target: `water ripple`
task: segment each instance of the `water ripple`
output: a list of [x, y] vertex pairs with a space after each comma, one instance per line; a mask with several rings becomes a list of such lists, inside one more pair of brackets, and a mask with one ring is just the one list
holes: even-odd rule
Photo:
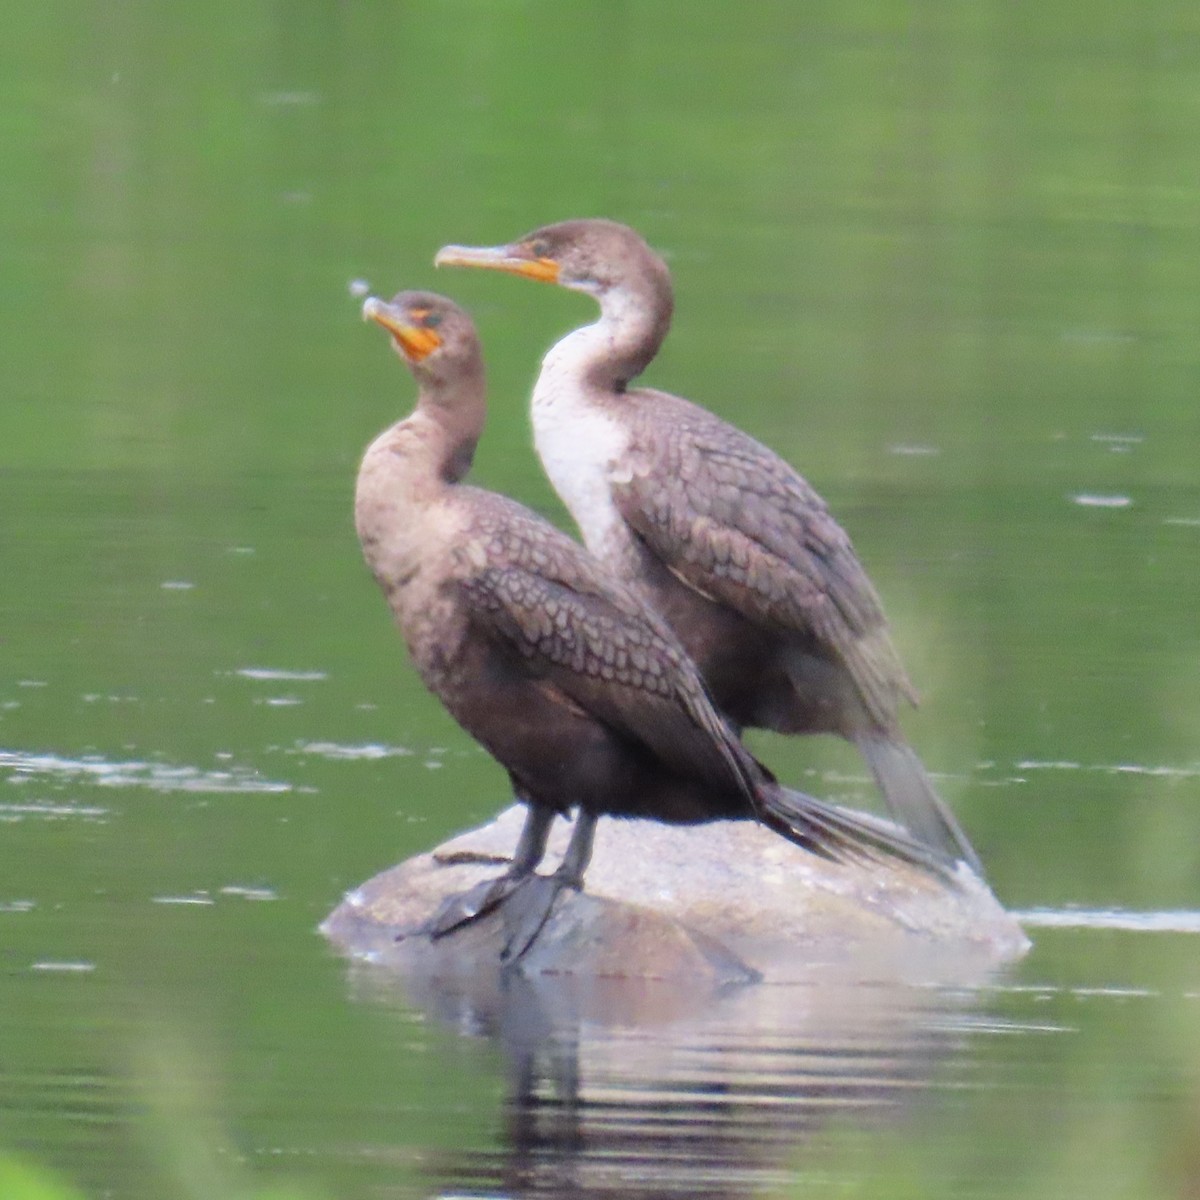
[[1035, 908], [1013, 913], [1014, 917], [1027, 927], [1059, 928], [1079, 928], [1147, 932], [1200, 933], [1200, 910], [1137, 911], [1113, 908], [1105, 909], [1059, 909]]
[[[0, 749], [0, 770], [8, 768], [8, 783], [23, 783], [33, 779], [66, 780], [84, 780], [102, 787], [138, 787], [161, 793], [285, 793], [293, 790], [291, 783], [263, 778], [256, 770], [237, 766], [221, 770], [206, 770], [193, 766], [144, 761], [111, 761], [97, 755], [73, 758], [52, 754]], [[72, 814], [78, 814], [81, 810], [74, 808]]]
[[299, 682], [322, 681], [329, 679], [328, 672], [317, 670], [294, 670], [260, 667], [246, 667], [235, 670], [233, 674], [239, 677], [257, 681], [294, 681]]
[[321, 741], [297, 742], [293, 750], [288, 753], [313, 755], [335, 761], [375, 760], [393, 757], [413, 756], [414, 751], [407, 748], [372, 743], [357, 745], [350, 745]]
[[1101, 772], [1109, 774], [1129, 774], [1160, 778], [1193, 778], [1200, 777], [1200, 766], [1175, 766], [1163, 764], [1156, 765], [1133, 763], [1102, 763], [1086, 765], [1072, 760], [1021, 760], [1014, 764], [1016, 769], [1025, 771], [1042, 770], [1072, 770]]
[[75, 818], [98, 822], [102, 821], [110, 815], [110, 810], [105, 807], [34, 801], [27, 803], [0, 803], [0, 821], [13, 822], [33, 817], [49, 820]]
[[1077, 505], [1084, 507], [1120, 509], [1130, 507], [1133, 502], [1131, 497], [1120, 494], [1075, 493], [1068, 498]]

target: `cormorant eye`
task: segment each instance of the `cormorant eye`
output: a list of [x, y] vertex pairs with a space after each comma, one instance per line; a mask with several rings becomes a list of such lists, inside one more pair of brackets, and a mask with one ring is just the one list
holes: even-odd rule
[[551, 251], [550, 243], [545, 239], [538, 239], [530, 244], [530, 252], [537, 258], [545, 258], [550, 257]]
[[423, 324], [425, 328], [437, 328], [442, 322], [443, 318], [441, 314], [435, 312], [431, 312], [424, 317]]

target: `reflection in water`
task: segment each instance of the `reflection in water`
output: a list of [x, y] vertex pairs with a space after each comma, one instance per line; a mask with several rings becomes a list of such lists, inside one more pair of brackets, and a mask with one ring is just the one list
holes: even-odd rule
[[973, 1026], [962, 1015], [978, 989], [967, 981], [953, 988], [864, 982], [817, 972], [808, 984], [738, 986], [709, 993], [654, 981], [495, 976], [460, 986], [426, 978], [401, 981], [384, 970], [352, 967], [352, 987], [357, 996], [391, 1004], [403, 997], [461, 1034], [494, 1040], [504, 1053], [507, 1084], [501, 1145], [495, 1150], [469, 1150], [432, 1168], [440, 1187], [511, 1196], [735, 1196], [788, 1179], [786, 1170], [812, 1135], [836, 1118], [870, 1122], [899, 1111], [927, 1085], [937, 1063], [962, 1047]]

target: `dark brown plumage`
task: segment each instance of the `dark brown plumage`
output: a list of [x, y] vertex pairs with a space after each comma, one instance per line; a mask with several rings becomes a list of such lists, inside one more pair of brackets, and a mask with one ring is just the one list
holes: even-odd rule
[[[596, 818], [608, 814], [688, 824], [720, 818], [759, 818], [795, 843], [832, 859], [894, 856], [939, 872], [939, 860], [908, 840], [780, 785], [747, 751], [711, 703], [701, 676], [672, 631], [643, 600], [564, 533], [505, 497], [461, 483], [485, 420], [485, 383], [476, 335], [467, 314], [446, 299], [427, 293], [407, 292], [387, 304], [371, 298], [363, 312], [385, 328], [421, 387], [415, 412], [377, 437], [365, 453], [356, 487], [356, 524], [365, 557], [386, 596], [423, 680], [456, 719], [507, 769], [516, 794], [530, 809], [514, 865], [503, 876], [448, 902], [429, 924], [432, 935], [445, 934], [502, 903], [511, 921], [509, 956], [516, 958], [532, 943], [562, 886], [581, 886]], [[574, 810], [580, 812], [566, 860], [553, 878], [535, 876], [551, 821]]]
[[544, 227], [509, 245], [493, 248], [445, 247], [437, 263], [498, 269], [588, 293], [601, 304], [600, 320], [568, 335], [547, 353], [533, 398], [535, 440], [549, 476], [579, 524], [586, 544], [622, 578], [636, 585], [666, 619], [701, 668], [720, 708], [736, 723], [792, 733], [835, 733], [853, 741], [863, 754], [892, 810], [920, 840], [964, 860], [983, 874], [975, 852], [899, 728], [898, 707], [917, 698], [891, 642], [879, 599], [846, 534], [818, 495], [792, 467], [765, 446], [711, 413], [677, 396], [628, 384], [652, 360], [669, 328], [674, 303], [667, 267], [633, 230], [608, 220], [581, 220]]

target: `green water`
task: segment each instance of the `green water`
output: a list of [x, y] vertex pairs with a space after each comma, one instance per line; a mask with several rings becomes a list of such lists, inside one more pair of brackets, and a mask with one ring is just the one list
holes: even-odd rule
[[[87, 4], [12, 6], [0, 52], [0, 244], [4, 387], [0, 408], [0, 1146], [61, 1172], [92, 1197], [225, 1196], [279, 1182], [328, 1197], [503, 1195], [881, 1195], [1184, 1196], [1200, 1185], [1200, 626], [1200, 286], [1200, 14], [1180, 2], [924, 4], [519, 3]], [[499, 807], [505, 778], [420, 689], [357, 553], [349, 502], [360, 448], [411, 401], [411, 386], [377, 331], [362, 326], [348, 285], [440, 287], [473, 308], [488, 352], [494, 405], [475, 478], [562, 518], [529, 448], [524, 397], [545, 346], [591, 311], [583, 298], [497, 276], [432, 270], [443, 242], [500, 242], [550, 219], [601, 214], [632, 222], [668, 255], [677, 283], [677, 327], [647, 378], [710, 406], [783, 451], [829, 499], [870, 567], [925, 702], [906, 727], [971, 832], [1005, 904], [1035, 914], [1033, 954], [1006, 977], [965, 997], [916, 988], [895, 998], [895, 1019], [848, 1026], [834, 1047], [793, 1028], [777, 1046], [722, 1022], [606, 1029], [551, 1022], [544, 1052], [448, 1003], [413, 998], [332, 957], [313, 929], [346, 888]], [[870, 789], [844, 747], [760, 738], [754, 743], [782, 777], [866, 804]]]

